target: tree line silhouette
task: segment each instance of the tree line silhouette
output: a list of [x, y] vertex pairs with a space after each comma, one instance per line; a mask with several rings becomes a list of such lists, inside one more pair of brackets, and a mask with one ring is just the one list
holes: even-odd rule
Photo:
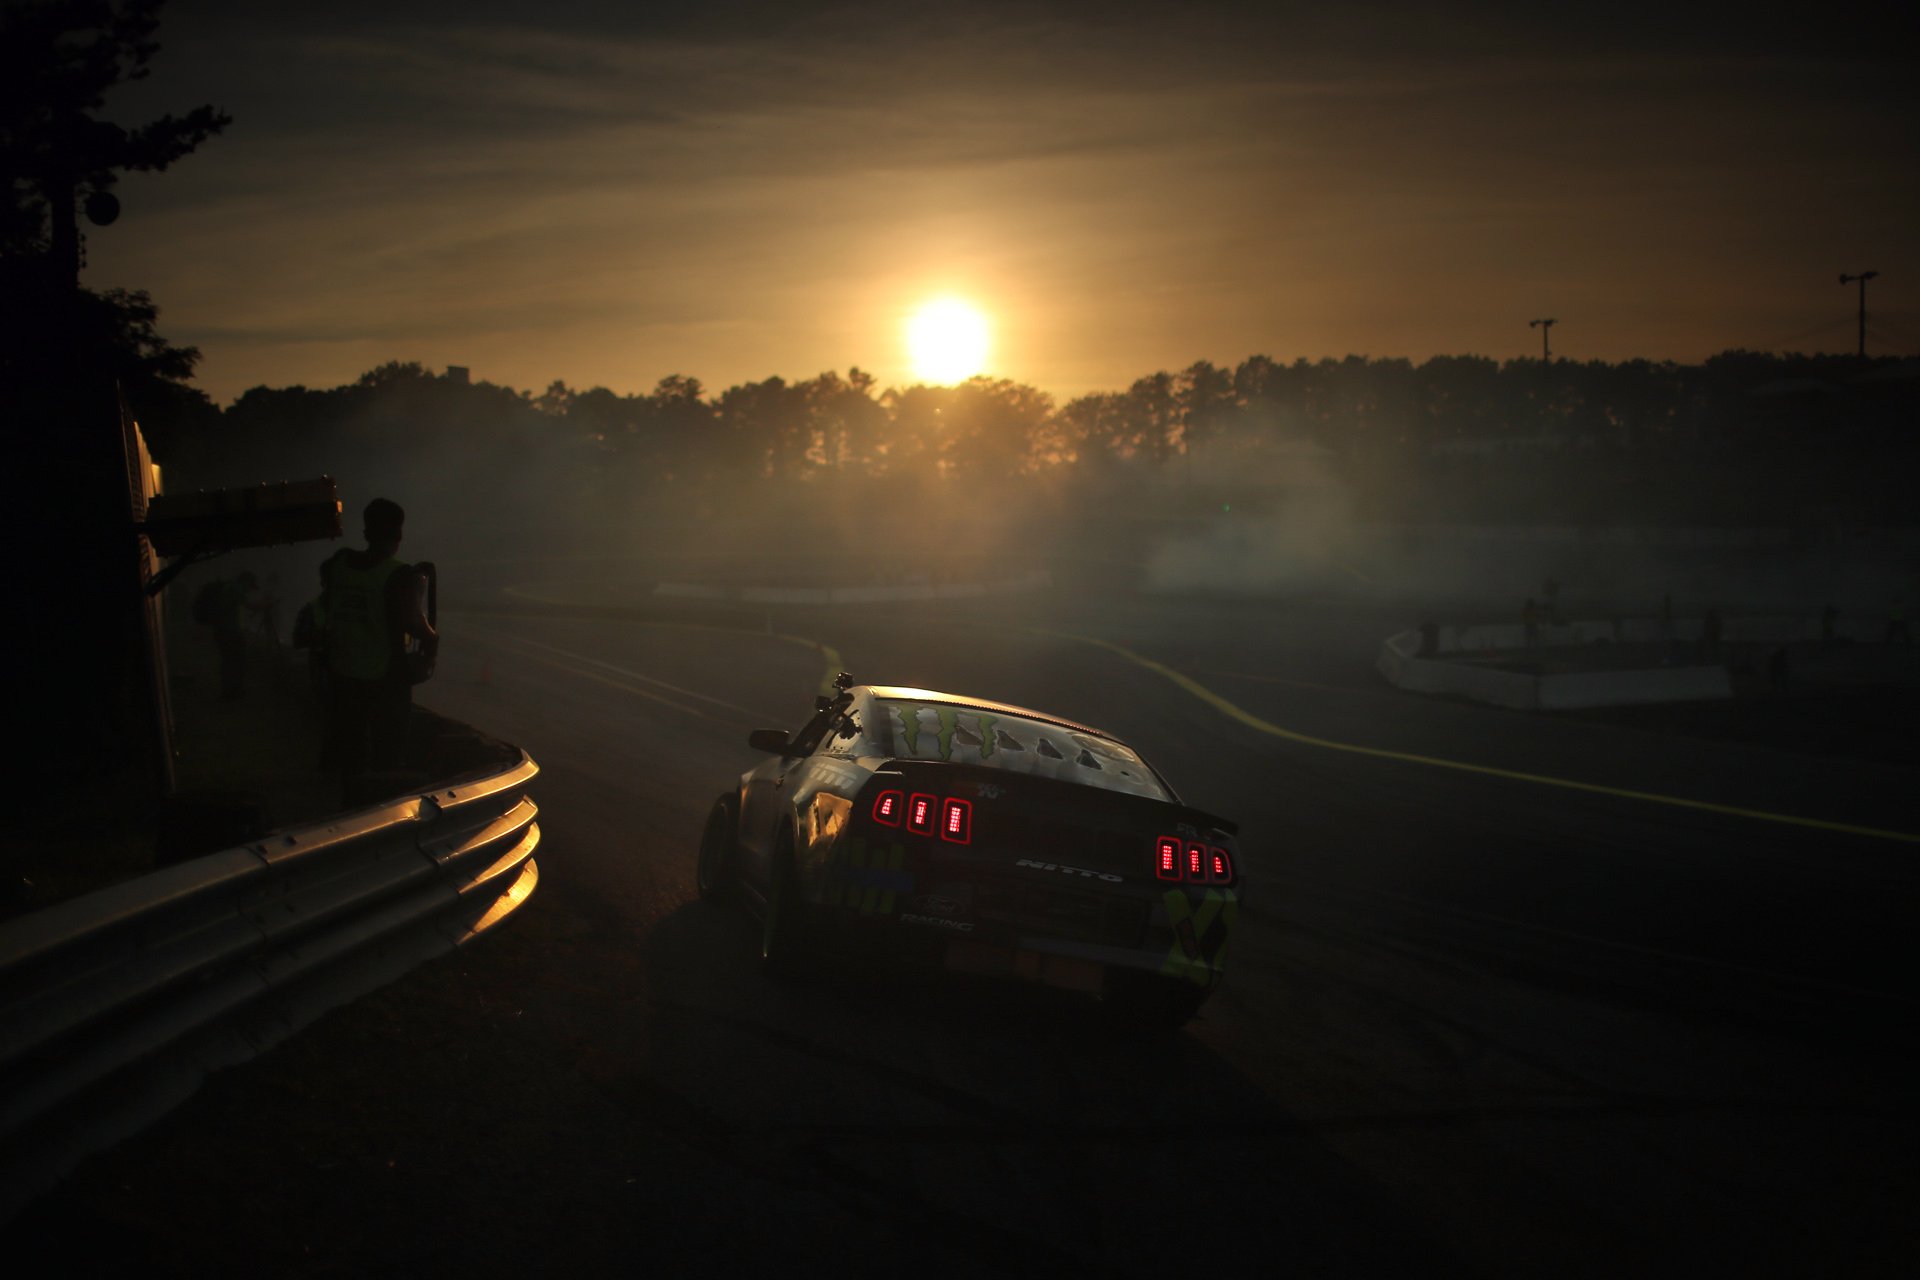
[[1273, 360], [1257, 354], [1230, 368], [1203, 361], [1063, 402], [1032, 386], [997, 378], [883, 389], [860, 368], [794, 382], [775, 376], [709, 393], [695, 377], [671, 375], [642, 395], [553, 383], [538, 395], [392, 361], [337, 389], [254, 387], [225, 409], [173, 399], [153, 428], [157, 455], [207, 484], [231, 477], [336, 468], [341, 457], [408, 469], [420, 464], [485, 474], [584, 503], [710, 499], [839, 484], [923, 494], [994, 484], [1098, 501], [1133, 495], [1188, 512], [1260, 501], [1263, 491], [1312, 479], [1346, 486], [1367, 514], [1382, 518], [1766, 520], [1843, 505], [1862, 519], [1897, 517], [1905, 497], [1895, 462], [1913, 459], [1920, 379], [1912, 362], [1730, 351], [1698, 364], [1485, 358]]

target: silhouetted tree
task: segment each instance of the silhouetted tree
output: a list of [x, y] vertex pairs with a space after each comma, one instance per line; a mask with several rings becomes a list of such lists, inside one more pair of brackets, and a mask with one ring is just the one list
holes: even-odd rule
[[217, 427], [217, 411], [203, 392], [187, 385], [201, 356], [197, 348], [172, 346], [154, 330], [158, 311], [147, 292], [116, 289], [101, 293], [81, 291], [78, 307], [79, 343], [97, 353], [100, 369], [118, 382], [156, 457], [168, 458], [182, 440]]
[[121, 171], [162, 171], [230, 123], [230, 118], [209, 105], [128, 128], [100, 117], [109, 89], [148, 77], [161, 0], [42, 0], [0, 8], [0, 174], [6, 185], [0, 200], [0, 374], [8, 383], [47, 376], [50, 367], [118, 379], [137, 416], [149, 424], [156, 452], [164, 456], [189, 429], [207, 427], [208, 403], [186, 387], [199, 352], [170, 346], [152, 328], [158, 310], [145, 292], [90, 293], [77, 287], [83, 252], [78, 220], [83, 205], [90, 220], [103, 225], [117, 217], [118, 203], [111, 193]]
[[563, 380], [553, 380], [539, 396], [530, 397], [530, 402], [536, 411], [550, 418], [565, 420], [569, 415], [575, 395]]
[[1174, 381], [1171, 374], [1161, 371], [1136, 380], [1129, 388], [1122, 403], [1123, 416], [1121, 456], [1142, 458], [1156, 464], [1164, 464], [1175, 449], [1178, 433], [1178, 408], [1174, 396]]
[[923, 484], [939, 479], [942, 453], [947, 431], [946, 419], [952, 401], [952, 388], [919, 384], [902, 389], [889, 389], [881, 398], [891, 420], [890, 444], [886, 454], [885, 474], [906, 483]]
[[1118, 463], [1125, 455], [1123, 442], [1126, 431], [1125, 397], [1118, 392], [1098, 392], [1074, 398], [1060, 409], [1061, 436], [1074, 457], [1081, 465], [1104, 470]]
[[808, 436], [808, 416], [805, 393], [776, 376], [760, 382], [736, 385], [722, 394], [716, 406], [717, 428], [728, 452], [727, 472], [738, 468], [746, 479], [786, 480], [798, 478], [803, 469]]
[[651, 447], [647, 452], [658, 479], [669, 483], [691, 475], [711, 447], [716, 421], [714, 409], [703, 398], [703, 389], [699, 379], [678, 374], [662, 377], [646, 400], [647, 413], [645, 430]]
[[874, 399], [875, 378], [854, 366], [844, 379], [831, 370], [802, 385], [817, 440], [819, 464], [837, 472], [854, 471], [865, 472], [872, 469], [886, 446], [887, 420], [886, 410]]
[[1493, 359], [1477, 356], [1435, 356], [1419, 368], [1426, 429], [1424, 443], [1429, 447], [1485, 438], [1501, 430], [1500, 367]]
[[1222, 428], [1240, 405], [1232, 374], [1203, 360], [1194, 363], [1180, 373], [1175, 383], [1174, 394], [1179, 450], [1189, 454], [1206, 438]]
[[940, 450], [942, 476], [949, 479], [1003, 481], [1031, 470], [1034, 443], [1053, 407], [1051, 397], [1036, 389], [1002, 379], [981, 377], [972, 378], [952, 388], [943, 414], [944, 430]]
[[208, 104], [130, 128], [97, 117], [109, 89], [148, 77], [162, 0], [41, 0], [37, 3], [13, 3], [0, 10], [0, 158], [8, 183], [7, 203], [0, 211], [0, 255], [43, 255], [69, 285], [81, 259], [76, 218], [81, 191], [89, 194], [89, 214], [110, 220], [105, 201], [121, 171], [161, 171], [225, 128], [232, 118]]

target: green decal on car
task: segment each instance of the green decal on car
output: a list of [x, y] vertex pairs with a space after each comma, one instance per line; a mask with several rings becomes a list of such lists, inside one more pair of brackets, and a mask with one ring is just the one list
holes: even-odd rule
[[953, 739], [958, 726], [958, 714], [952, 707], [941, 707], [936, 709], [936, 717], [940, 727], [937, 739], [940, 747], [940, 756], [942, 760], [951, 760]]
[[992, 755], [997, 747], [992, 727], [997, 721], [997, 717], [981, 714], [976, 716], [982, 742], [980, 754], [983, 761]]
[[904, 849], [898, 843], [884, 848], [870, 847], [864, 838], [852, 837], [837, 846], [829, 859], [823, 900], [826, 905], [858, 911], [862, 915], [892, 915], [898, 896], [911, 890], [911, 874], [904, 870]]
[[1211, 985], [1223, 969], [1225, 948], [1237, 918], [1237, 896], [1230, 890], [1209, 889], [1199, 904], [1193, 904], [1184, 890], [1171, 889], [1162, 894], [1174, 939], [1161, 971], [1166, 976], [1183, 977], [1202, 985]]
[[957, 733], [962, 729], [962, 716], [973, 721], [973, 729], [980, 738], [979, 754], [983, 761], [993, 755], [998, 747], [992, 729], [999, 717], [943, 706], [906, 706], [894, 705], [889, 710], [899, 725], [906, 755], [918, 757], [920, 736], [926, 727], [920, 717], [931, 711], [938, 725], [935, 738], [939, 748], [939, 759], [951, 761]]
[[899, 720], [908, 755], [917, 754], [917, 744], [920, 728], [918, 721], [919, 707], [905, 708], [895, 704], [891, 709], [893, 715]]

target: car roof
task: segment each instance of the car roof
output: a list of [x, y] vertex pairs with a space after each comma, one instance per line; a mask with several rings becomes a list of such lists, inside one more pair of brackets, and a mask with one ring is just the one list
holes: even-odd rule
[[1123, 741], [1110, 733], [1061, 716], [993, 700], [912, 687], [870, 685], [864, 687], [876, 698], [973, 708], [1055, 725], [1075, 731], [1082, 732], [1119, 743]]

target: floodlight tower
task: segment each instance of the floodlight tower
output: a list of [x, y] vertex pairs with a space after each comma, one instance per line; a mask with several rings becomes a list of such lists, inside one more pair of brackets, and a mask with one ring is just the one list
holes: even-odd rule
[[1542, 331], [1543, 349], [1543, 362], [1550, 362], [1549, 333], [1551, 326], [1558, 322], [1553, 318], [1529, 320], [1529, 327], [1540, 327]]
[[1856, 275], [1841, 274], [1838, 281], [1843, 285], [1857, 281], [1859, 285], [1859, 305], [1858, 314], [1859, 336], [1858, 354], [1863, 360], [1865, 355], [1864, 345], [1866, 312], [1865, 305], [1865, 289], [1867, 281], [1878, 276], [1878, 271], [1869, 270]]

